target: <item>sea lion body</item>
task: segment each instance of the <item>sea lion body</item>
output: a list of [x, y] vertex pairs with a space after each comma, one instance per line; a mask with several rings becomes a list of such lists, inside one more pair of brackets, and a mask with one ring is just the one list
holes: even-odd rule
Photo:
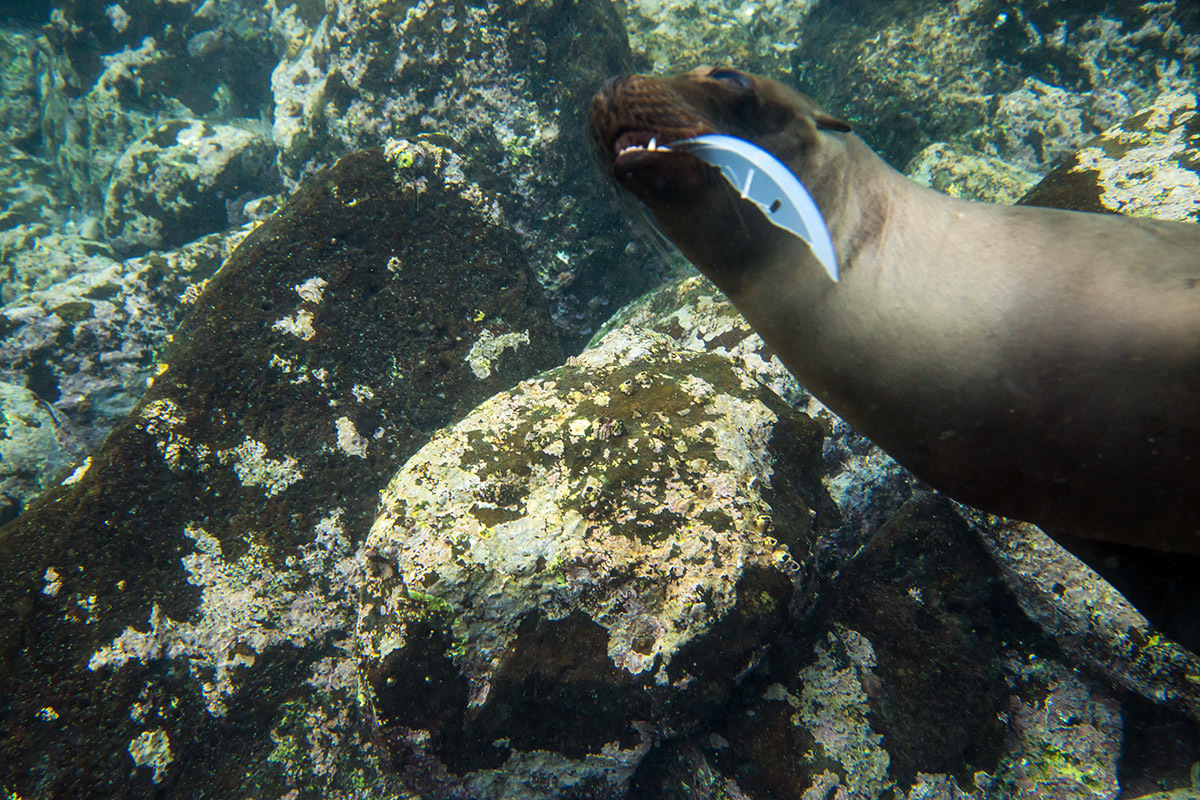
[[[686, 256], [722, 289], [793, 374], [824, 403], [929, 484], [972, 506], [1042, 525], [1047, 531], [1200, 554], [1200, 225], [962, 201], [918, 185], [886, 165], [864, 142], [807, 98], [779, 84], [732, 70], [703, 68], [672, 78], [637, 76], [609, 83], [592, 104], [593, 129], [618, 181], [642, 199]], [[715, 169], [684, 153], [623, 148], [655, 138], [658, 145], [704, 133], [725, 133], [753, 141], [787, 164], [807, 187], [827, 221], [842, 279], [832, 282], [803, 241], [776, 227], [732, 190]]]

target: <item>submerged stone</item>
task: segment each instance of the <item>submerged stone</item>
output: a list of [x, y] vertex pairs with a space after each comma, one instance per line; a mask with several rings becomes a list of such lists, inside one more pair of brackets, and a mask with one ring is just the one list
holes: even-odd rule
[[371, 691], [378, 738], [408, 788], [430, 798], [623, 798], [632, 773], [656, 740], [693, 729], [727, 702], [737, 682], [811, 593], [812, 518], [821, 493], [812, 470], [820, 454], [820, 429], [721, 356], [683, 351], [662, 336], [625, 327], [570, 362], [489, 399], [460, 423], [435, 435], [392, 479], [365, 548], [367, 575], [358, 626], [363, 679]]
[[1200, 222], [1200, 96], [1194, 93], [1164, 93], [1151, 105], [1101, 133], [1068, 157], [1020, 200], [1022, 204], [1054, 207], [1182, 221]]
[[247, 201], [278, 191], [280, 186], [275, 164], [275, 147], [249, 123], [243, 126], [212, 124], [197, 120], [174, 120], [158, 125], [127, 148], [115, 164], [105, 197], [103, 223], [110, 245], [124, 254], [138, 254], [150, 249], [170, 249], [206, 234], [221, 231], [243, 222], [242, 209]]
[[[355, 660], [349, 655], [360, 564], [353, 554], [373, 521], [379, 490], [433, 429], [450, 422], [487, 396], [563, 358], [547, 312], [515, 238], [492, 213], [494, 204], [455, 170], [457, 156], [437, 146], [414, 146], [402, 167], [377, 149], [348, 156], [300, 190], [279, 214], [250, 235], [210, 281], [161, 358], [159, 373], [133, 413], [114, 430], [83, 471], [0, 530], [0, 740], [5, 744], [0, 785], [22, 797], [202, 796], [318, 798], [359, 791], [389, 796], [358, 723]], [[485, 330], [496, 336], [520, 332], [528, 341], [494, 355], [487, 378], [472, 370], [468, 355]]]

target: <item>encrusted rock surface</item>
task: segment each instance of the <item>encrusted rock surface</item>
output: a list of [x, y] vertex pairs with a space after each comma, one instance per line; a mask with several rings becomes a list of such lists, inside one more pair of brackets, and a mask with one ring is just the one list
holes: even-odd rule
[[820, 427], [720, 356], [682, 351], [665, 336], [623, 327], [569, 363], [488, 400], [455, 426], [439, 433], [406, 464], [383, 493], [382, 510], [364, 548], [367, 578], [358, 627], [365, 683], [370, 686], [380, 742], [410, 788], [429, 798], [619, 798], [646, 751], [660, 738], [682, 734], [725, 705], [740, 675], [752, 667], [810, 591], [813, 520], [819, 497]]
[[948, 195], [976, 201], [1012, 204], [1022, 197], [1041, 179], [1039, 175], [1011, 164], [996, 157], [982, 154], [965, 145], [939, 142], [928, 146], [915, 156], [904, 172], [911, 178]]
[[[815, 800], [826, 798], [955, 800], [1018, 797], [1100, 798], [1116, 796], [1124, 710], [1112, 692], [1065, 664], [1054, 644], [1021, 614], [976, 536], [944, 499], [924, 493], [905, 505], [837, 576], [821, 587], [816, 609], [775, 642], [763, 663], [744, 680], [727, 712], [708, 729], [662, 750], [653, 773], [639, 775], [633, 798], [770, 798], [774, 800]], [[703, 791], [692, 795], [662, 778], [686, 772]], [[1137, 774], [1139, 765], [1126, 763], [1126, 774]]]
[[617, 13], [606, 0], [560, 3], [544, 1], [375, 3], [367, 0], [339, 0], [325, 4], [281, 4], [274, 6], [272, 28], [286, 43], [283, 56], [273, 73], [274, 135], [284, 179], [289, 186], [349, 149], [381, 144], [386, 137], [429, 138], [472, 156], [462, 165], [467, 177], [497, 196], [536, 269], [556, 319], [574, 349], [582, 346], [588, 335], [615, 308], [653, 286], [656, 271], [654, 254], [640, 245], [625, 253], [631, 237], [629, 223], [596, 171], [586, 117], [588, 100], [605, 79], [631, 69], [628, 45]]
[[280, 187], [275, 166], [275, 149], [263, 132], [255, 131], [252, 123], [242, 126], [178, 119], [158, 125], [127, 148], [114, 167], [104, 201], [103, 223], [108, 242], [122, 254], [139, 254], [151, 249], [172, 249], [206, 234], [221, 231], [245, 222], [243, 208], [248, 201], [278, 191]]
[[673, 337], [683, 349], [726, 356], [793, 406], [820, 420], [826, 431], [822, 482], [837, 512], [823, 515], [816, 544], [823, 563], [823, 571], [835, 572], [840, 564], [853, 557], [876, 528], [885, 523], [909, 497], [916, 480], [877, 447], [857, 433], [803, 389], [717, 288], [699, 274], [670, 281], [617, 312], [600, 333], [624, 325], [644, 327]]
[[1152, 104], [1092, 139], [1055, 169], [1022, 199], [1022, 203], [1200, 223], [1200, 93], [1165, 93]]
[[[408, 153], [402, 164], [374, 150], [348, 156], [296, 194], [280, 214], [251, 234], [209, 284], [161, 357], [157, 378], [132, 414], [114, 430], [83, 471], [0, 531], [0, 744], [4, 753], [0, 784], [17, 796], [45, 798], [136, 796], [320, 797], [389, 796], [358, 720], [356, 662], [350, 651], [360, 565], [354, 554], [372, 522], [380, 488], [433, 429], [463, 414], [484, 397], [562, 359], [553, 326], [515, 238], [491, 213], [496, 206], [454, 169], [455, 156], [439, 147], [394, 146]], [[517, 333], [519, 345], [489, 350], [486, 378], [473, 369], [472, 350], [486, 330], [494, 339]]]
[[791, 54], [800, 46], [805, 18], [818, 3], [813, 0], [619, 0], [639, 70], [668, 73], [702, 64], [720, 65], [733, 64], [760, 74], [776, 74], [790, 70]]

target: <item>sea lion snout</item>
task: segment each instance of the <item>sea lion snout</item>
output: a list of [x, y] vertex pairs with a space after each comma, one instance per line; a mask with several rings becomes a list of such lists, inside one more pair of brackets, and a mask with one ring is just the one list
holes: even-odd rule
[[672, 141], [712, 132], [712, 127], [694, 113], [694, 106], [680, 93], [676, 80], [646, 75], [629, 75], [610, 78], [592, 100], [591, 121], [593, 133], [601, 147], [615, 160], [623, 150], [633, 147], [648, 148], [652, 140], [657, 145], [668, 145]]

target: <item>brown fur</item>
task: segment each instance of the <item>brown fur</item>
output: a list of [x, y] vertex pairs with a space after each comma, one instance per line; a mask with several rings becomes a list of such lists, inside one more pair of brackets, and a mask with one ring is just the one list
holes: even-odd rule
[[[821, 110], [812, 100], [775, 82], [725, 69], [702, 68], [678, 77], [633, 76], [610, 82], [591, 104], [594, 133], [618, 181], [644, 201], [676, 246], [722, 289], [807, 389], [931, 485], [970, 505], [1042, 525], [1047, 531], [1200, 554], [1200, 226], [1054, 210], [964, 202], [924, 188], [891, 169], [842, 123]], [[841, 282], [830, 281], [803, 242], [777, 228], [726, 184], [715, 169], [684, 153], [633, 151], [614, 158], [614, 144], [654, 134], [660, 144], [703, 133], [724, 133], [752, 140], [788, 165], [808, 188], [825, 217], [838, 257]]]

